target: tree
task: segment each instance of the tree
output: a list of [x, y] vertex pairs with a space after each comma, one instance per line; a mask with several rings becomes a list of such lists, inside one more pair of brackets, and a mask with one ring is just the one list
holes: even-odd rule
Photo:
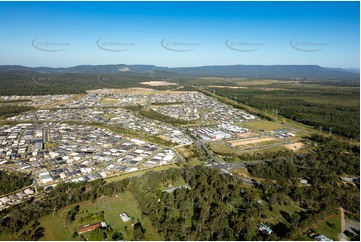
[[123, 234], [121, 232], [115, 231], [112, 236], [112, 240], [116, 241], [123, 240]]
[[144, 240], [145, 238], [144, 233], [145, 235], [145, 230], [140, 222], [138, 222], [134, 224], [134, 239], [140, 241], [140, 240]]

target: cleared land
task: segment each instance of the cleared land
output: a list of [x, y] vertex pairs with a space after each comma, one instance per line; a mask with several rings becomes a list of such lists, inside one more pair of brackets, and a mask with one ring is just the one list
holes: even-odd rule
[[329, 217], [325, 220], [324, 220], [320, 223], [317, 224], [314, 228], [317, 232], [326, 236], [334, 240], [338, 240], [338, 236], [341, 232], [341, 225], [340, 216], [341, 215], [337, 214], [336, 215]]
[[238, 89], [246, 88], [248, 87], [236, 86], [209, 86], [212, 87], [219, 88], [223, 88]]
[[109, 105], [119, 103], [119, 100], [112, 98], [106, 97], [100, 102], [103, 104], [107, 105], [107, 104]]
[[257, 121], [253, 121], [245, 122], [241, 123], [241, 126], [255, 131], [265, 130], [266, 131], [271, 131], [281, 129], [285, 129], [286, 127], [286, 125], [279, 123], [274, 122], [265, 120], [255, 120]]
[[246, 138], [258, 136], [258, 134], [253, 132], [248, 132], [246, 133], [240, 133], [236, 135], [241, 138]]
[[240, 140], [230, 141], [228, 142], [233, 146], [238, 146], [252, 144], [263, 142], [270, 141], [278, 140], [272, 137], [264, 137], [262, 138], [258, 138], [244, 139]]
[[152, 86], [167, 86], [178, 85], [177, 83], [173, 83], [165, 81], [150, 81], [148, 82], [141, 82], [140, 84]]
[[229, 154], [237, 154], [237, 151], [230, 148], [221, 142], [213, 142], [209, 144], [209, 145], [212, 150], [218, 154], [228, 155]]
[[293, 151], [297, 151], [303, 148], [304, 146], [305, 145], [301, 142], [298, 142], [294, 143], [285, 145], [285, 147]]
[[150, 94], [156, 91], [155, 89], [146, 88], [134, 87], [136, 88], [132, 88], [108, 89], [102, 89], [92, 90], [88, 90], [87, 93], [108, 94], [120, 94], [125, 93], [142, 94], [147, 95], [145, 94]]
[[[100, 198], [94, 203], [87, 201], [73, 204], [58, 211], [54, 216], [51, 214], [38, 220], [45, 229], [45, 235], [40, 239], [49, 241], [59, 240], [78, 240], [78, 237], [74, 237], [74, 232], [81, 226], [104, 221], [112, 227], [113, 231], [117, 231], [122, 233], [124, 237], [124, 240], [133, 240], [134, 238], [132, 224], [137, 222], [139, 220], [145, 229], [145, 240], [163, 240], [163, 238], [156, 232], [149, 219], [142, 214], [139, 208], [139, 206], [132, 193], [128, 191], [127, 192], [116, 195], [112, 197], [104, 197]], [[71, 208], [75, 207], [77, 205], [81, 206], [78, 213], [75, 217], [75, 221], [71, 223], [66, 222], [65, 217]], [[118, 214], [125, 212], [133, 219], [131, 221], [124, 223]], [[91, 232], [83, 234], [84, 238], [91, 241]], [[113, 232], [107, 232], [111, 235]]]
[[238, 154], [241, 155], [245, 155], [247, 154], [252, 156], [261, 154], [270, 153], [278, 152], [288, 150], [285, 147], [280, 145], [281, 146], [275, 146], [263, 148], [258, 148], [250, 149], [250, 148], [242, 150], [238, 150]]

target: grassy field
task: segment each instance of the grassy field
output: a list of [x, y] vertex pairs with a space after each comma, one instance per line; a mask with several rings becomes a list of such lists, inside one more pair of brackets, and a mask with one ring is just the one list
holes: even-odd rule
[[215, 153], [225, 155], [237, 155], [238, 153], [238, 152], [230, 148], [221, 142], [213, 142], [209, 144], [210, 147]]
[[315, 229], [317, 232], [318, 233], [322, 234], [334, 240], [338, 240], [338, 236], [341, 232], [341, 225], [340, 216], [341, 215], [337, 214], [333, 216], [324, 221], [323, 221], [317, 225]]
[[309, 234], [311, 230], [313, 233], [325, 235], [327, 237], [336, 241], [338, 241], [340, 237], [338, 237], [341, 232], [341, 225], [340, 216], [339, 214], [335, 214], [315, 223], [307, 232], [303, 235], [302, 240], [309, 241], [313, 241], [315, 240], [307, 235]]
[[289, 213], [287, 214], [292, 215], [293, 213], [301, 211], [303, 209], [295, 205], [289, 204], [287, 205], [278, 205], [274, 207], [272, 211], [268, 210], [267, 209], [265, 213], [266, 217], [263, 221], [265, 223], [274, 224], [278, 224], [276, 223], [281, 222], [287, 225], [289, 225], [283, 214]]
[[[40, 239], [45, 241], [66, 240], [79, 240], [81, 236], [74, 236], [74, 234], [80, 226], [105, 221], [114, 230], [108, 233], [109, 238], [114, 231], [120, 232], [124, 235], [124, 240], [133, 240], [133, 234], [132, 223], [141, 222], [145, 230], [145, 240], [163, 240], [163, 238], [156, 232], [149, 219], [149, 218], [143, 216], [133, 195], [129, 190], [127, 192], [116, 195], [112, 197], [101, 197], [94, 203], [88, 201], [77, 203], [62, 209], [55, 213], [55, 217], [51, 214], [39, 220], [40, 224], [45, 228], [45, 235]], [[77, 205], [81, 207], [73, 223], [67, 224], [64, 218], [70, 209]], [[126, 212], [133, 220], [124, 223], [119, 216], [121, 212]], [[91, 232], [82, 234], [86, 240], [92, 240], [92, 236]]]
[[256, 149], [247, 150], [239, 151], [237, 152], [241, 155], [247, 154], [252, 155], [254, 155], [258, 153], [260, 154], [268, 152], [275, 152], [287, 150], [288, 149], [283, 146], [274, 146], [276, 147], [271, 147]]
[[269, 121], [265, 120], [256, 120], [254, 121], [250, 121], [241, 123], [241, 126], [252, 130], [254, 131], [258, 131], [262, 130], [267, 131], [271, 131], [281, 129], [286, 129], [287, 127], [286, 125], [279, 123]]
[[[235, 168], [237, 169], [233, 169], [232, 172], [241, 176], [248, 179], [253, 179], [259, 182], [261, 182], [265, 180], [266, 179], [251, 176], [246, 168]], [[251, 163], [250, 161], [249, 163]]]
[[173, 182], [170, 180], [160, 186], [160, 190], [165, 190], [167, 189], [181, 186], [186, 185], [186, 183], [182, 177], [177, 177], [177, 179]]
[[169, 165], [161, 166], [145, 170], [138, 171], [129, 173], [123, 174], [108, 178], [105, 179], [105, 181], [109, 182], [113, 182], [122, 180], [130, 177], [134, 177], [142, 175], [147, 172], [151, 170], [152, 171], [156, 171], [154, 172], [166, 170], [173, 168], [178, 168], [180, 167], [175, 164], [171, 164]]
[[120, 101], [119, 100], [112, 98], [106, 97], [100, 102], [101, 104], [110, 105], [116, 104]]
[[[120, 231], [125, 236], [124, 240], [132, 240], [133, 236], [132, 223], [136, 223], [139, 219], [143, 226], [146, 230], [145, 235], [146, 240], [162, 240], [159, 234], [157, 234], [150, 221], [148, 218], [143, 216], [138, 206], [138, 204], [131, 192], [127, 191], [127, 192], [111, 197], [104, 197], [97, 200], [97, 206], [103, 209], [105, 212], [104, 218], [112, 227], [114, 231]], [[119, 214], [125, 211], [132, 220], [125, 223], [122, 221]]]
[[[272, 84], [279, 83], [281, 82], [277, 80], [268, 79], [262, 80], [250, 80], [246, 78], [229, 78], [209, 77], [202, 77], [197, 80], [197, 84], [200, 85], [209, 86], [214, 85], [225, 86], [223, 87], [232, 86], [246, 87], [259, 86], [268, 85]], [[299, 82], [297, 81], [283, 81], [283, 83], [291, 83], [296, 84]]]

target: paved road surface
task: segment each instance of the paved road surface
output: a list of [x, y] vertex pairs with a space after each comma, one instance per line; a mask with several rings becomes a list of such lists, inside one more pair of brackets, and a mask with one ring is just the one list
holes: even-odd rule
[[341, 206], [340, 208], [341, 224], [341, 232], [339, 236], [339, 240], [342, 241], [346, 241], [348, 240], [346, 235], [343, 233], [345, 230], [345, 225], [344, 210]]

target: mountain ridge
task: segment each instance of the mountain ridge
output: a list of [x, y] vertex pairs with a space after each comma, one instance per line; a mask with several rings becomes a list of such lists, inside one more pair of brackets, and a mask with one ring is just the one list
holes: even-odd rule
[[19, 65], [0, 65], [0, 72], [17, 71], [32, 71], [40, 73], [54, 74], [65, 73], [109, 74], [115, 74], [127, 72], [131, 72], [141, 74], [151, 75], [158, 72], [163, 74], [188, 76], [197, 77], [203, 76], [214, 77], [241, 77], [253, 79], [262, 78], [271, 78], [285, 80], [295, 79], [304, 80], [317, 80], [359, 81], [361, 75], [353, 70], [355, 69], [331, 68], [323, 67], [316, 65], [219, 65], [188, 67], [164, 67], [152, 65], [146, 65], [138, 64], [134, 65], [118, 64], [110, 64], [108, 65], [82, 65], [67, 67], [30, 67]]

